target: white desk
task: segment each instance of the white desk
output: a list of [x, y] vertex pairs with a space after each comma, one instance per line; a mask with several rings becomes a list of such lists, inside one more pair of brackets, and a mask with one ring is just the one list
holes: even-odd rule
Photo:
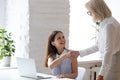
[[94, 55], [97, 53], [93, 53], [93, 54], [83, 57], [84, 58], [78, 57], [78, 66], [83, 67], [88, 67], [88, 68], [92, 66], [98, 65], [101, 66], [102, 60], [98, 55]]
[[87, 71], [86, 76], [87, 78], [84, 80], [96, 80], [96, 77], [98, 73], [100, 67], [102, 63], [102, 59], [97, 55], [95, 55], [96, 53], [91, 54], [93, 55], [89, 55], [82, 58], [78, 57], [78, 65], [79, 67], [83, 67], [86, 68]]
[[[20, 77], [18, 74], [18, 70], [16, 69], [0, 69], [0, 80], [36, 80], [31, 78]], [[53, 78], [49, 79], [39, 79], [42, 80], [74, 80], [72, 79], [66, 79], [68, 78], [60, 79], [55, 78], [57, 77], [52, 76]], [[39, 73], [40, 74], [45, 75], [43, 76], [47, 76], [48, 75], [49, 77], [50, 75], [51, 77], [51, 75]]]

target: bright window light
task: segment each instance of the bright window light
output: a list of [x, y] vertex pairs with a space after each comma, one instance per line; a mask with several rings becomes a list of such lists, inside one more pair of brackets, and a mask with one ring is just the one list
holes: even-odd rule
[[91, 26], [93, 26], [93, 23], [91, 19], [93, 19], [88, 15], [87, 15], [86, 11], [87, 13], [87, 11], [84, 5], [87, 0], [70, 0], [70, 7], [71, 5], [70, 10], [70, 29], [69, 44], [69, 48], [77, 50], [83, 49], [90, 46], [94, 44], [95, 40], [93, 39], [92, 41], [92, 37], [94, 37], [95, 33], [95, 29]]
[[[94, 44], [95, 44], [95, 39], [91, 39], [94, 37], [95, 37], [95, 28], [92, 27], [95, 25], [91, 19], [92, 19], [91, 16], [90, 17], [87, 13], [87, 9], [86, 11], [85, 5], [86, 1], [89, 1], [87, 0], [70, 0], [70, 29], [69, 44], [69, 48], [73, 50], [81, 50], [91, 46]], [[93, 56], [94, 57], [89, 57], [91, 58], [95, 57]]]

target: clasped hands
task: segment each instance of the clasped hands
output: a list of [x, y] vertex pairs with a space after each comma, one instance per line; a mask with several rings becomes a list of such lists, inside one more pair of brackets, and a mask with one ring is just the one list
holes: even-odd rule
[[79, 51], [70, 51], [67, 55], [67, 57], [72, 59], [76, 58], [80, 55]]

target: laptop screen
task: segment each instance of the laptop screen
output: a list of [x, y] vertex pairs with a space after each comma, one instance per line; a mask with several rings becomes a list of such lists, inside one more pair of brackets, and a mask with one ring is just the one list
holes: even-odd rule
[[33, 78], [37, 78], [36, 73], [37, 75], [35, 63], [34, 59], [29, 59], [17, 57], [16, 59], [17, 61], [18, 72], [20, 76], [29, 77]]

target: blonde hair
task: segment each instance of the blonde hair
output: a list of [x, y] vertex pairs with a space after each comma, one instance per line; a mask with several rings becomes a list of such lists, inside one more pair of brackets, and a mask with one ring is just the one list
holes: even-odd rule
[[104, 0], [91, 0], [89, 1], [85, 4], [86, 8], [92, 12], [93, 21], [96, 22], [100, 21], [107, 17], [111, 17], [112, 16], [112, 12], [111, 11], [108, 7], [106, 3], [105, 4]]

